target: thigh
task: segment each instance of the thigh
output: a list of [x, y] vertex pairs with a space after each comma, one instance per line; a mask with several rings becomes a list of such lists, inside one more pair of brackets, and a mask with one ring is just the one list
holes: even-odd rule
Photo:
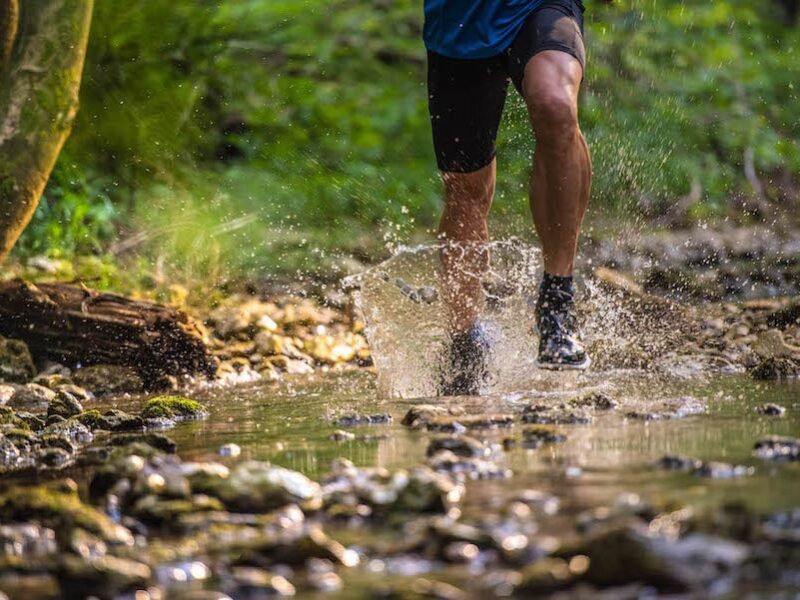
[[496, 137], [507, 93], [508, 77], [503, 56], [474, 60], [452, 59], [429, 51], [428, 56], [428, 84], [429, 108], [437, 163], [441, 171], [460, 173], [474, 172], [488, 165], [494, 158], [496, 150]]
[[529, 16], [506, 54], [510, 76], [517, 90], [522, 92], [524, 78], [529, 61], [536, 55], [544, 51], [558, 51], [570, 57], [561, 62], [566, 65], [577, 60], [581, 79], [585, 70], [586, 61], [583, 37], [583, 3], [579, 0], [544, 0], [546, 1]]

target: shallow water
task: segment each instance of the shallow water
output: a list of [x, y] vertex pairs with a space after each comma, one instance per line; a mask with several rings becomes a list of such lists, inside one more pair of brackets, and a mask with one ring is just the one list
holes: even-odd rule
[[[611, 371], [577, 375], [544, 374], [529, 392], [474, 398], [431, 398], [425, 403], [456, 403], [471, 412], [519, 412], [527, 402], [556, 403], [578, 391], [602, 390], [621, 403], [618, 409], [598, 416], [592, 424], [558, 426], [567, 436], [566, 442], [531, 450], [518, 447], [506, 451], [498, 450], [497, 462], [514, 472], [511, 478], [468, 482], [463, 508], [465, 518], [495, 511], [527, 489], [551, 493], [558, 499], [558, 512], [539, 521], [540, 532], [560, 536], [582, 511], [631, 501], [631, 494], [653, 503], [675, 502], [703, 510], [739, 500], [761, 515], [800, 506], [800, 464], [769, 464], [751, 455], [754, 442], [765, 435], [800, 435], [800, 384], [759, 384], [741, 375], [694, 380], [650, 376], [634, 371]], [[407, 409], [419, 400], [376, 400], [375, 377], [362, 371], [340, 374], [330, 373], [310, 380], [263, 383], [246, 387], [206, 390], [196, 395], [211, 411], [208, 420], [185, 422], [168, 433], [179, 443], [179, 454], [185, 458], [231, 462], [250, 458], [266, 460], [318, 478], [327, 472], [333, 458], [346, 457], [359, 466], [406, 467], [424, 463], [427, 443], [435, 435], [411, 429], [399, 424]], [[356, 590], [386, 583], [387, 575], [397, 579], [400, 588], [411, 584], [402, 578], [427, 572], [447, 582], [463, 578], [454, 567], [421, 562], [370, 564], [341, 572], [346, 584], [341, 597], [359, 597]], [[755, 467], [752, 476], [725, 479], [710, 479], [656, 468], [653, 463], [666, 454], [677, 454]], [[706, 413], [677, 419], [644, 422], [623, 417], [625, 412], [655, 407], [661, 400], [690, 395], [706, 405]], [[368, 414], [389, 413], [394, 418], [390, 424], [349, 427], [354, 434], [373, 436], [366, 440], [335, 442], [328, 437], [338, 428], [334, 419], [348, 413]], [[474, 437], [500, 442], [503, 438], [519, 436], [522, 425], [511, 428], [473, 432]], [[784, 417], [760, 416], [754, 409], [769, 401], [787, 407]], [[241, 445], [242, 454], [236, 458], [218, 456], [219, 446], [229, 443]], [[344, 543], [363, 544], [363, 533], [335, 532]], [[138, 407], [138, 398], [127, 401], [131, 408]]]

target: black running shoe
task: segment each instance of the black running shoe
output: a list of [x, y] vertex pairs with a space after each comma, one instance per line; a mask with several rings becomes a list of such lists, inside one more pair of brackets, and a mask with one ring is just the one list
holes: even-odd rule
[[539, 337], [539, 350], [537, 362], [540, 368], [559, 370], [573, 369], [580, 370], [588, 368], [591, 361], [578, 338], [578, 330], [575, 312], [574, 294], [571, 290], [567, 290], [551, 288], [545, 291], [541, 290], [536, 306], [536, 314]]
[[441, 378], [440, 395], [446, 396], [479, 395], [488, 382], [489, 374], [489, 360], [492, 347], [491, 338], [484, 323], [476, 322], [468, 331], [452, 334], [449, 350], [443, 366]]

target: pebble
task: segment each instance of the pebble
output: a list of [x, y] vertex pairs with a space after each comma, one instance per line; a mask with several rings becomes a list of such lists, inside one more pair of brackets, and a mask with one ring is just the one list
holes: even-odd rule
[[229, 443], [222, 445], [219, 449], [219, 455], [221, 456], [238, 457], [241, 453], [241, 447], [234, 443]]

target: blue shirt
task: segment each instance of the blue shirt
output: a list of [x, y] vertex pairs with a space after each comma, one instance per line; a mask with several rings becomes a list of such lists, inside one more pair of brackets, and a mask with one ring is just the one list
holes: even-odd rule
[[510, 46], [526, 19], [544, 0], [425, 0], [424, 7], [425, 12], [424, 39], [426, 47], [433, 52], [452, 58], [470, 59], [483, 58], [497, 55], [503, 52]]

